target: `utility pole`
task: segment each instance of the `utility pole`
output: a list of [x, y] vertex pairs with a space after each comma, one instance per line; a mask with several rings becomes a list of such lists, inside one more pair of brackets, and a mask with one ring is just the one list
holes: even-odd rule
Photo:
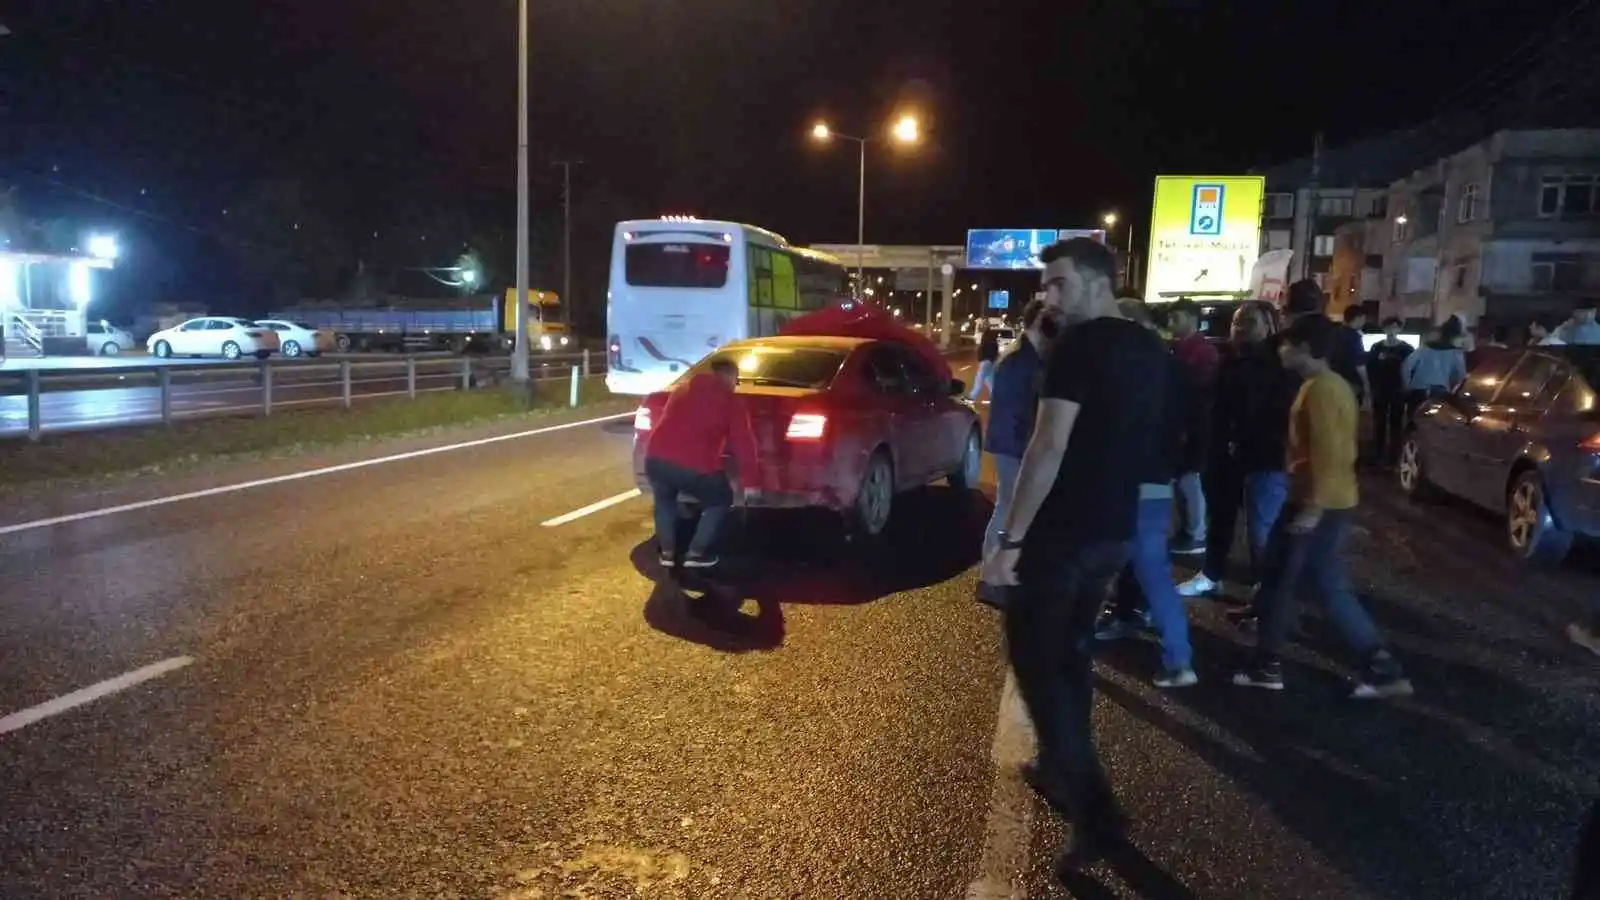
[[573, 305], [571, 259], [571, 170], [573, 166], [582, 164], [582, 160], [556, 160], [550, 164], [563, 169], [563, 201], [564, 221], [563, 244], [563, 266], [562, 321], [567, 325], [569, 334], [571, 329]]
[[1321, 160], [1323, 136], [1320, 130], [1315, 133], [1305, 216], [1305, 233], [1299, 267], [1302, 278], [1312, 278], [1311, 266], [1315, 245], [1319, 181], [1321, 172]]
[[528, 382], [530, 375], [530, 335], [527, 298], [529, 287], [529, 187], [528, 154], [529, 133], [528, 110], [528, 0], [519, 0], [518, 58], [517, 189], [514, 308], [515, 341], [511, 361], [511, 379], [516, 382]]

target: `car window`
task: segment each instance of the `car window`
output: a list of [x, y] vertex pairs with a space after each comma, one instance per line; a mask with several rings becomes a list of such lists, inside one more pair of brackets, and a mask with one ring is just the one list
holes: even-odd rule
[[1558, 364], [1553, 358], [1536, 353], [1527, 353], [1512, 369], [1494, 399], [1497, 404], [1514, 408], [1531, 408], [1542, 395], [1546, 384], [1558, 369]]
[[207, 326], [209, 320], [201, 319], [187, 321], [180, 328], [181, 331], [195, 331], [204, 330]]
[[690, 375], [706, 371], [718, 360], [731, 360], [738, 368], [741, 382], [778, 386], [821, 389], [828, 386], [841, 367], [845, 357], [845, 351], [831, 348], [757, 345], [731, 348], [713, 354], [691, 369]]
[[1552, 381], [1563, 381], [1558, 394], [1547, 387], [1546, 392], [1554, 398], [1548, 403], [1548, 411], [1552, 414], [1562, 416], [1574, 416], [1591, 414], [1597, 407], [1597, 396], [1584, 377], [1571, 373], [1565, 373]]
[[285, 323], [273, 321], [268, 321], [264, 322], [258, 322], [257, 325], [262, 326], [274, 331], [283, 332], [289, 330], [289, 326]]
[[293, 322], [294, 327], [307, 331], [316, 331], [315, 327], [305, 322]]
[[864, 372], [870, 383], [878, 389], [885, 392], [900, 393], [909, 391], [910, 387], [899, 355], [890, 344], [876, 344], [869, 349]]
[[941, 394], [945, 391], [940, 378], [924, 359], [909, 348], [897, 345], [891, 345], [894, 352], [900, 359], [901, 365], [907, 376], [910, 387], [915, 392], [922, 393], [930, 391]]
[[1485, 354], [1477, 366], [1472, 369], [1463, 383], [1457, 390], [1456, 395], [1459, 399], [1475, 404], [1485, 404], [1490, 402], [1499, 390], [1507, 375], [1519, 357], [1513, 353]]

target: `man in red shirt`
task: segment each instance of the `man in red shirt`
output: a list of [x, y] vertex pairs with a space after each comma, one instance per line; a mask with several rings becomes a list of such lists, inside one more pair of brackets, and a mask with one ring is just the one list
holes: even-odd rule
[[678, 564], [675, 544], [679, 497], [686, 496], [700, 504], [701, 515], [682, 564], [687, 568], [711, 568], [719, 562], [712, 549], [721, 524], [733, 503], [733, 490], [723, 463], [724, 448], [732, 454], [747, 489], [754, 487], [757, 473], [756, 446], [747, 410], [737, 396], [738, 369], [730, 359], [716, 359], [707, 370], [676, 386], [650, 432], [644, 470], [652, 489], [656, 530], [661, 565], [669, 568]]

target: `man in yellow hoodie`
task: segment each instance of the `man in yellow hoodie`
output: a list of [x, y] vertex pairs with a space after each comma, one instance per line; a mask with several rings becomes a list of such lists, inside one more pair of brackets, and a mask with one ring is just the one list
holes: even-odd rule
[[1344, 550], [1358, 502], [1356, 464], [1359, 409], [1351, 385], [1328, 364], [1341, 327], [1320, 314], [1297, 319], [1284, 333], [1279, 349], [1284, 365], [1304, 378], [1289, 419], [1286, 466], [1289, 479], [1289, 498], [1269, 541], [1266, 569], [1257, 606], [1261, 614], [1254, 657], [1233, 679], [1238, 686], [1283, 690], [1281, 650], [1297, 617], [1299, 594], [1304, 590], [1318, 595], [1329, 620], [1361, 659], [1362, 668], [1352, 697], [1379, 698], [1411, 694], [1412, 687], [1353, 590], [1345, 568]]

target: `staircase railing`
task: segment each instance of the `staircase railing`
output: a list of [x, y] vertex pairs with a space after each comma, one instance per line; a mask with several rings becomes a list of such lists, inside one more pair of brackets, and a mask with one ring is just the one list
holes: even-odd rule
[[12, 334], [41, 354], [43, 354], [43, 335], [40, 329], [21, 314], [12, 314], [9, 325]]

